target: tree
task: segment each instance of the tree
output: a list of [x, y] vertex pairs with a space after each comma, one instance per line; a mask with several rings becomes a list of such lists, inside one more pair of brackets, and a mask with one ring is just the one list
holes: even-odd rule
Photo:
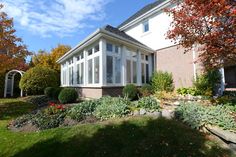
[[198, 49], [199, 51], [199, 61], [202, 62], [206, 69], [218, 68], [224, 66], [235, 65], [236, 59], [236, 1], [234, 0], [177, 0], [173, 2], [175, 2], [178, 6], [167, 10], [173, 18], [173, 22], [171, 24], [171, 29], [167, 34], [167, 38], [171, 39], [183, 46], [187, 51], [193, 48], [194, 45], [200, 45]]
[[22, 42], [22, 39], [18, 37], [17, 38], [15, 34], [16, 30], [13, 27], [13, 20], [12, 18], [8, 18], [6, 13], [1, 11], [1, 10], [3, 7], [4, 6], [0, 4], [0, 73], [4, 73], [14, 68], [16, 68], [20, 70], [24, 70], [28, 67], [27, 66], [25, 63], [25, 57], [30, 54], [26, 47]]
[[8, 17], [6, 13], [2, 11], [3, 5], [0, 4], [0, 97], [4, 96], [3, 95], [4, 90], [5, 76], [6, 72], [7, 72], [13, 69], [24, 70], [28, 68], [27, 64], [25, 62], [25, 57], [30, 54], [26, 47], [23, 43], [21, 38], [17, 37], [15, 34], [16, 30], [13, 27], [13, 19]]
[[33, 63], [35, 66], [39, 66], [46, 67], [53, 69], [59, 72], [60, 72], [60, 66], [56, 61], [67, 52], [71, 49], [71, 47], [66, 45], [58, 44], [58, 46], [57, 47], [52, 49], [51, 52], [52, 53], [49, 53], [43, 50], [39, 50], [39, 52], [38, 53], [34, 55], [33, 59]]

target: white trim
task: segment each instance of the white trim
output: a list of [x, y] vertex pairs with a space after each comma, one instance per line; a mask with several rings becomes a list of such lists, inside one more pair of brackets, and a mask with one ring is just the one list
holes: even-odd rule
[[194, 81], [198, 80], [197, 79], [197, 73], [195, 60], [196, 58], [196, 51], [195, 50], [196, 46], [194, 45], [192, 50], [193, 60], [193, 69], [194, 77]]

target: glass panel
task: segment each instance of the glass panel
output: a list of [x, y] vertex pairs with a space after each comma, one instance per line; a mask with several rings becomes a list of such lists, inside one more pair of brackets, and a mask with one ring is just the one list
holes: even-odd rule
[[97, 45], [94, 47], [94, 51], [95, 53], [99, 51], [99, 45]]
[[94, 83], [92, 81], [93, 76], [92, 78], [92, 72], [93, 74], [92, 69], [92, 59], [88, 60], [88, 83], [90, 84]]
[[113, 83], [113, 57], [111, 56], [107, 56], [107, 75], [106, 80], [107, 78], [107, 83]]
[[107, 51], [112, 52], [113, 50], [112, 44], [108, 43], [107, 42], [106, 47]]
[[94, 79], [95, 83], [99, 83], [99, 57], [95, 57], [94, 60]]
[[146, 78], [145, 71], [145, 64], [143, 62], [141, 66], [142, 66], [142, 82], [143, 84], [146, 83], [145, 78]]
[[117, 46], [115, 46], [115, 53], [119, 53], [119, 47]]
[[81, 52], [80, 57], [80, 59], [83, 59], [84, 58], [84, 54], [85, 53]]
[[126, 77], [127, 75], [126, 81], [127, 83], [131, 83], [131, 62], [132, 61], [128, 60], [126, 62], [126, 68], [127, 66], [126, 73]]
[[144, 26], [144, 32], [148, 32], [149, 30], [149, 22], [148, 21], [143, 24]]
[[82, 64], [77, 64], [77, 84], [83, 84], [84, 78], [83, 79], [84, 75], [84, 63], [80, 63]]
[[145, 55], [146, 57], [146, 61], [148, 61], [148, 57], [149, 56]]
[[121, 83], [121, 59], [116, 57], [115, 60], [116, 58], [115, 65], [115, 83]]
[[92, 48], [88, 50], [88, 55], [92, 55], [93, 51], [92, 52]]
[[69, 67], [69, 85], [73, 85], [73, 67]]
[[133, 83], [137, 83], [137, 62], [134, 61], [133, 64]]
[[66, 85], [66, 70], [63, 70], [63, 85]]
[[149, 83], [149, 66], [150, 65], [146, 64], [146, 83]]

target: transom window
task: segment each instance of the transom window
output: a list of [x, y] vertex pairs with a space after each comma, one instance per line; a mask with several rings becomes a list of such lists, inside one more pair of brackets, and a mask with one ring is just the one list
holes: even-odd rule
[[99, 44], [97, 44], [87, 50], [88, 56], [89, 56], [100, 51], [100, 49]]
[[144, 33], [149, 31], [149, 21], [145, 21], [144, 23], [143, 21], [143, 31]]

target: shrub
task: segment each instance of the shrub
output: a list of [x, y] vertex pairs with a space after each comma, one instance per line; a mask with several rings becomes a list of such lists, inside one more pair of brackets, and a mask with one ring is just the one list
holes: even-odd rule
[[173, 81], [172, 74], [167, 72], [157, 71], [159, 72], [154, 72], [152, 77], [151, 80], [151, 84], [153, 88], [154, 92], [164, 91], [168, 92], [172, 92], [174, 90], [174, 86]]
[[153, 94], [153, 89], [151, 85], [150, 84], [146, 84], [144, 85], [139, 89], [139, 93], [141, 97], [144, 97], [149, 96]]
[[223, 128], [224, 129], [231, 130], [235, 130], [236, 128], [236, 122], [235, 122], [233, 117], [230, 113], [229, 110], [220, 105], [216, 106], [203, 106], [197, 103], [188, 103], [186, 104], [181, 104], [176, 110], [176, 116], [181, 119], [188, 124], [193, 128], [198, 128], [198, 129], [204, 126], [209, 124], [211, 125], [215, 125]]
[[131, 84], [126, 85], [123, 89], [123, 96], [127, 97], [131, 100], [133, 100], [137, 98], [138, 94], [138, 89], [135, 85]]
[[58, 97], [59, 101], [64, 104], [67, 103], [72, 103], [76, 101], [78, 97], [78, 94], [75, 89], [69, 88], [66, 88], [62, 89]]
[[45, 87], [44, 93], [48, 98], [52, 99], [57, 100], [60, 92], [61, 90], [61, 88], [59, 87], [47, 87], [46, 89]]
[[188, 95], [197, 96], [198, 94], [197, 89], [193, 87], [189, 87], [191, 88], [181, 88], [177, 89], [177, 93], [184, 96], [190, 94]]
[[34, 67], [27, 71], [23, 76], [20, 81], [20, 88], [25, 91], [28, 95], [39, 95], [44, 93], [44, 89], [47, 87], [57, 87], [59, 83], [58, 74], [56, 71], [49, 68], [41, 67]]
[[130, 102], [123, 98], [113, 97], [112, 97], [106, 96], [108, 97], [103, 97], [100, 99], [99, 100], [100, 104], [96, 107], [94, 114], [96, 117], [102, 119], [100, 120], [106, 119], [120, 117], [122, 117], [128, 114], [129, 113], [128, 106]]
[[139, 100], [136, 107], [142, 108], [147, 110], [150, 111], [159, 111], [160, 109], [160, 104], [154, 97], [148, 96], [150, 97], [144, 97]]
[[195, 80], [194, 85], [195, 89], [196, 87], [197, 93], [198, 95], [211, 96], [212, 96], [217, 93], [215, 92], [217, 89], [220, 83], [221, 79], [221, 75], [219, 71], [217, 70], [213, 70], [202, 74], [203, 75], [197, 76], [196, 82]]
[[90, 101], [85, 101], [73, 107], [69, 110], [68, 111], [68, 115], [71, 119], [79, 121], [84, 120], [87, 116], [91, 116], [95, 110], [96, 106], [100, 105], [99, 104], [99, 101], [95, 100], [88, 100]]

